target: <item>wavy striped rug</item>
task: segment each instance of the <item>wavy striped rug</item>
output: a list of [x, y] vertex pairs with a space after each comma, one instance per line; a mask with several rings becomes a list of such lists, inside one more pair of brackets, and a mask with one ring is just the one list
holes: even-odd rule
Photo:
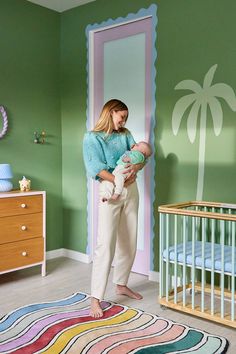
[[19, 308], [9, 313], [0, 320], [0, 353], [15, 353], [19, 354], [42, 353], [98, 354], [103, 353], [115, 354], [136, 353], [142, 354], [165, 353], [225, 353], [228, 346], [227, 340], [221, 337], [209, 334], [200, 330], [188, 327], [142, 311], [137, 309], [109, 302], [103, 302], [104, 316], [100, 319], [95, 320], [89, 316], [89, 305], [90, 301], [88, 295], [81, 293], [76, 293], [71, 296], [61, 300], [33, 304]]

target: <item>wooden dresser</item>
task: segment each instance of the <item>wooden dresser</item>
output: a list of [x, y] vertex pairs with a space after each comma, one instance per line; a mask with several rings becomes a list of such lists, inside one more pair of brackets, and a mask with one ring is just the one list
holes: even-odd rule
[[32, 191], [28, 192], [14, 191], [4, 193], [0, 193], [0, 274], [1, 274], [37, 265], [41, 265], [41, 272], [44, 277], [46, 273], [46, 258], [45, 254], [46, 244], [46, 228], [45, 224], [46, 206], [46, 193], [43, 191]]

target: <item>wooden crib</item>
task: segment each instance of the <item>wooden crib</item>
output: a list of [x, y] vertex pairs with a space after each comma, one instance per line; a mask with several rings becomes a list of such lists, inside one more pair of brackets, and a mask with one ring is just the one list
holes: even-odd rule
[[159, 300], [161, 305], [205, 318], [236, 328], [235, 313], [235, 301], [236, 251], [235, 245], [236, 231], [236, 205], [206, 202], [195, 202], [194, 201], [179, 204], [165, 205], [159, 207], [160, 217], [160, 287]]

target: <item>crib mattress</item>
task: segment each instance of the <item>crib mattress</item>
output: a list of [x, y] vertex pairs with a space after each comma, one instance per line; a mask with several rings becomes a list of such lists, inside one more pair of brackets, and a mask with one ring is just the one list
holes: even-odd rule
[[[232, 247], [224, 245], [224, 250], [224, 270], [223, 268], [224, 273], [232, 273]], [[215, 272], [221, 272], [222, 268], [221, 255], [221, 244], [214, 244], [214, 250], [215, 254], [214, 259], [214, 268]], [[204, 245], [205, 253], [204, 262], [206, 270], [210, 271], [212, 267], [211, 246], [211, 242], [205, 242], [205, 247]], [[195, 241], [195, 261], [194, 263], [196, 267], [201, 268], [202, 266], [202, 241]], [[186, 244], [186, 265], [193, 265], [192, 246], [192, 241], [188, 241]], [[183, 243], [177, 245], [177, 262], [182, 264], [184, 260], [183, 251]], [[175, 246], [170, 246], [169, 249], [169, 261], [174, 263], [175, 259]], [[235, 247], [234, 252], [235, 257], [234, 274], [236, 274], [236, 249]], [[167, 248], [163, 252], [164, 262], [167, 258]]]

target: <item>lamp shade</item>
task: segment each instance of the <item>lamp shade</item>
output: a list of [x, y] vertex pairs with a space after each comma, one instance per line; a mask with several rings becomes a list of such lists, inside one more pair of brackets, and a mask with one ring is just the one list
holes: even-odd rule
[[13, 177], [12, 171], [10, 165], [8, 164], [0, 164], [0, 179], [9, 179]]

